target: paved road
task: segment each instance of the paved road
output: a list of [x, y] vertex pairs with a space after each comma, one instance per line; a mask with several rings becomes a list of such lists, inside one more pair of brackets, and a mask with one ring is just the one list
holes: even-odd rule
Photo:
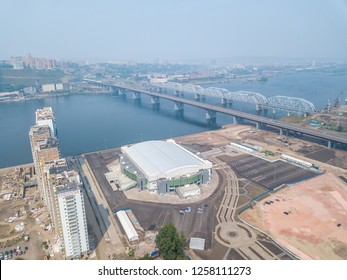
[[[214, 226], [215, 209], [213, 206], [222, 193], [222, 188], [217, 189], [214, 193], [204, 200], [199, 202], [192, 202], [181, 205], [172, 205], [138, 201], [127, 199], [123, 192], [113, 191], [106, 179], [104, 175], [108, 171], [106, 167], [107, 162], [112, 162], [115, 158], [106, 162], [100, 152], [97, 152], [85, 155], [96, 180], [102, 191], [103, 195], [106, 199], [112, 212], [125, 208], [130, 208], [145, 230], [161, 228], [164, 224], [172, 223], [181, 231], [183, 232], [188, 240], [191, 237], [200, 237], [206, 239], [205, 245], [207, 249], [211, 247], [212, 241], [212, 233]], [[179, 209], [187, 206], [191, 207], [191, 212], [182, 214], [179, 213]]]
[[107, 83], [96, 81], [90, 81], [88, 82], [93, 82], [102, 85], [119, 88], [121, 89], [148, 95], [158, 97], [176, 102], [185, 104], [221, 113], [242, 118], [245, 119], [264, 124], [280, 129], [284, 129], [300, 133], [318, 138], [329, 141], [333, 141], [347, 145], [347, 138], [343, 136], [336, 135], [330, 132], [322, 132], [318, 130], [299, 126], [268, 118], [247, 113], [228, 108], [225, 108], [196, 101], [192, 100], [155, 92], [149, 91], [139, 87], [131, 87], [126, 85]]
[[[205, 247], [207, 254], [211, 253], [211, 249], [218, 251], [221, 245], [226, 249], [224, 258], [230, 258], [231, 255], [238, 255], [245, 259], [276, 259], [277, 256], [256, 240], [254, 231], [246, 225], [242, 224], [235, 220], [235, 214], [239, 193], [238, 179], [228, 164], [216, 158], [225, 152], [221, 148], [206, 152], [209, 160], [213, 161], [216, 168], [214, 170], [219, 179], [219, 184], [215, 191], [207, 198], [199, 202], [191, 203], [184, 205], [173, 205], [136, 201], [127, 199], [123, 192], [113, 191], [106, 179], [104, 175], [108, 171], [106, 165], [116, 159], [115, 157], [106, 159], [101, 152], [97, 152], [85, 155], [92, 171], [95, 179], [102, 190], [103, 196], [107, 201], [112, 212], [125, 208], [130, 208], [145, 230], [157, 229], [168, 223], [173, 223], [179, 230], [183, 232], [188, 240], [192, 237], [206, 238]], [[187, 206], [192, 207], [191, 212], [182, 214], [179, 213], [179, 209]], [[235, 237], [229, 234], [235, 232]], [[217, 246], [219, 240], [221, 244]]]
[[[92, 207], [95, 219], [93, 219], [93, 215], [89, 216], [88, 214], [88, 218], [92, 225], [95, 230], [95, 232], [98, 242], [98, 247], [107, 249], [106, 252], [99, 253], [100, 258], [104, 259], [108, 259], [108, 257], [114, 253], [120, 255], [125, 254], [125, 249], [124, 245], [122, 241], [122, 236], [119, 229], [117, 224], [114, 220], [113, 215], [108, 214], [113, 212], [109, 208], [108, 204], [100, 190], [100, 187], [95, 179], [93, 174], [90, 170], [89, 164], [84, 161], [83, 157], [78, 157], [79, 169], [82, 175], [82, 180], [83, 180], [90, 207]], [[96, 229], [99, 228], [99, 231]], [[90, 215], [90, 209], [89, 212]]]
[[237, 258], [261, 260], [270, 259], [279, 259], [279, 257], [268, 249], [257, 240], [255, 231], [248, 226], [235, 220], [235, 216], [239, 195], [239, 180], [233, 170], [226, 164], [217, 157], [221, 155], [225, 152], [221, 149], [220, 152], [216, 151], [209, 152], [209, 158], [219, 170], [221, 179], [220, 184], [224, 186], [224, 194], [217, 213], [217, 218], [218, 222], [215, 228], [215, 240], [224, 246], [228, 248], [224, 255], [223, 259], [230, 259], [230, 254], [232, 253], [233, 257], [237, 256]]

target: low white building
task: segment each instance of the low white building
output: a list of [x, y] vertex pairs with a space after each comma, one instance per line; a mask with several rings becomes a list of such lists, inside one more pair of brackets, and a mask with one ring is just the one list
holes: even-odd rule
[[312, 163], [293, 157], [283, 154], [282, 153], [281, 158], [289, 162], [303, 166], [308, 167], [312, 167]]
[[150, 83], [166, 83], [168, 82], [168, 78], [166, 77], [153, 77], [155, 78], [150, 78]]
[[64, 88], [62, 83], [59, 83], [55, 84], [55, 88], [58, 92], [58, 90], [63, 90]]
[[[121, 172], [119, 164], [117, 165], [119, 166], [111, 166], [108, 168], [110, 172], [104, 174], [108, 182], [114, 191], [118, 189], [118, 190], [122, 191], [127, 190], [136, 186], [136, 182], [135, 182], [123, 174]], [[119, 188], [119, 189], [117, 187], [118, 184]]]
[[198, 250], [204, 250], [205, 244], [205, 239], [201, 238], [191, 237], [190, 240], [189, 248], [191, 249]]
[[55, 85], [56, 84], [42, 84], [42, 92], [49, 92], [54, 91], [56, 90]]
[[232, 148], [236, 149], [236, 150], [248, 153], [253, 153], [253, 150], [243, 145], [232, 142], [228, 145]]
[[126, 233], [127, 237], [130, 242], [135, 241], [139, 239], [139, 234], [138, 236], [137, 232], [128, 216], [125, 210], [121, 210], [116, 213], [116, 214], [123, 228], [125, 233]]
[[201, 190], [199, 186], [195, 184], [190, 184], [192, 185], [189, 185], [182, 187], [176, 189], [176, 193], [178, 194], [180, 198], [186, 198], [198, 195], [201, 193]]

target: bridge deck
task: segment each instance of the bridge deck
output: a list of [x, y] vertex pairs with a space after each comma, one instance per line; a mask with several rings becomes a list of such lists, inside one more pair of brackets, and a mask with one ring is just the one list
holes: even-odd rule
[[288, 130], [301, 133], [306, 135], [311, 136], [325, 140], [345, 144], [347, 145], [347, 137], [332, 135], [328, 134], [328, 132], [322, 132], [312, 129], [298, 126], [287, 123], [277, 120], [270, 119], [265, 117], [255, 115], [248, 113], [238, 111], [233, 109], [221, 107], [201, 102], [169, 95], [161, 93], [152, 92], [141, 88], [137, 88], [124, 85], [116, 84], [105, 83], [96, 81], [89, 81], [102, 85], [121, 89], [157, 97], [172, 101], [181, 103], [225, 114], [245, 119], [259, 123], [265, 124], [275, 128]]

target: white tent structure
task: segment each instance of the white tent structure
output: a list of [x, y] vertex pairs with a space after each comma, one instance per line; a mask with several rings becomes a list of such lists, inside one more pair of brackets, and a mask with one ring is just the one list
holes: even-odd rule
[[121, 210], [116, 213], [116, 214], [127, 236], [130, 242], [135, 241], [139, 239], [139, 237], [133, 225], [128, 216], [124, 210]]

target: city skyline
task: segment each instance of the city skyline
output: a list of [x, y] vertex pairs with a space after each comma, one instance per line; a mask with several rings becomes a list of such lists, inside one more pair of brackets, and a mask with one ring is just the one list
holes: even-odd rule
[[342, 27], [347, 24], [347, 1], [339, 0], [325, 2], [307, 1], [303, 2], [297, 1], [286, 2], [268, 1], [259, 3], [255, 1], [225, 1], [221, 0], [212, 2], [206, 1], [163, 2], [152, 0], [145, 3], [137, 1], [105, 1], [101, 3], [75, 1], [71, 3], [66, 1], [2, 1], [0, 8], [4, 11], [16, 10], [16, 17], [11, 13], [5, 13], [0, 20], [0, 30], [6, 43], [0, 47], [1, 59], [32, 53], [36, 56], [63, 59], [100, 61], [115, 60], [128, 60], [151, 61], [156, 60], [186, 61], [240, 57], [316, 58], [347, 59], [344, 48], [347, 44], [347, 35]]
[[[0, 260], [48, 260], [43, 269], [30, 262], [29, 266], [6, 261], [3, 271], [12, 277], [13, 271], [24, 272], [21, 278], [47, 279], [53, 271], [55, 278], [110, 276], [178, 277], [201, 276], [260, 276], [259, 269], [247, 261], [283, 260], [275, 270], [265, 268], [264, 277], [294, 277], [315, 271], [319, 278], [339, 276], [344, 270], [330, 260], [347, 260], [347, 51], [347, 0], [313, 1], [243, 0], [170, 0], [127, 0], [76, 1], [58, 0], [0, 0], [0, 32], [2, 40], [0, 47], [0, 136]], [[287, 260], [319, 260], [320, 273], [304, 264], [289, 266]], [[69, 268], [69, 261], [56, 270], [58, 260], [88, 260], [87, 268], [76, 266]], [[194, 260], [193, 266], [171, 266], [161, 260]], [[152, 260], [153, 266], [144, 265], [142, 260]], [[245, 265], [237, 266], [239, 260], [244, 260]]]

